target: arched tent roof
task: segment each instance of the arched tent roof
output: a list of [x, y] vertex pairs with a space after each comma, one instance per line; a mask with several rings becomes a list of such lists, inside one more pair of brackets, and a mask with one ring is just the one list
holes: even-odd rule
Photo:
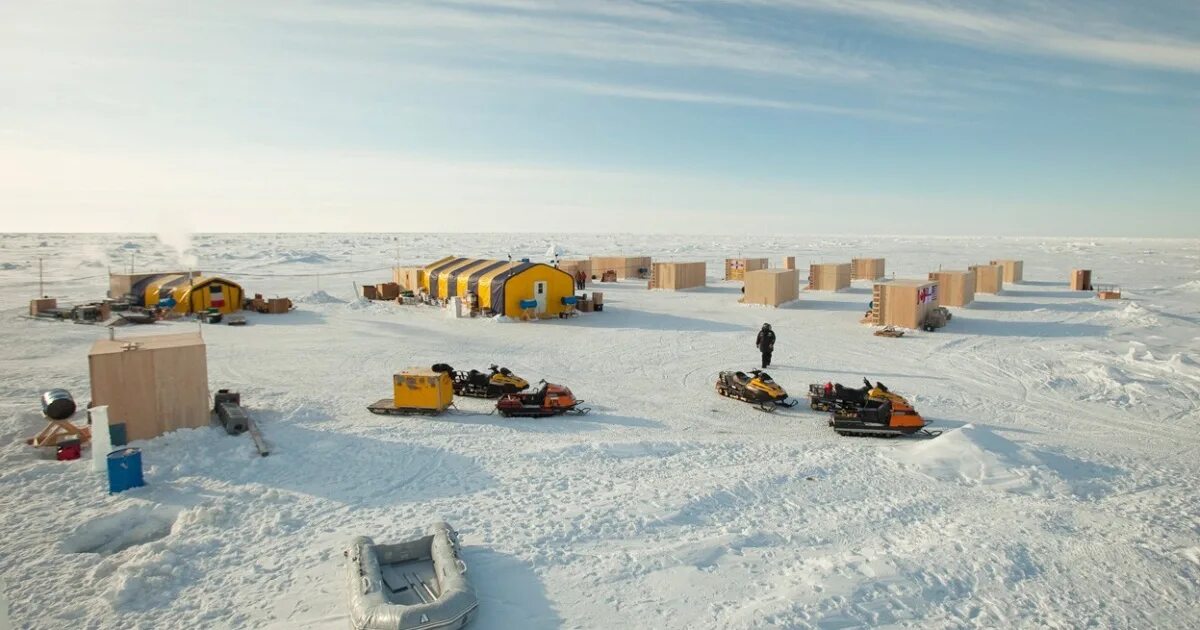
[[510, 281], [536, 269], [539, 276], [550, 276], [561, 275], [567, 287], [573, 291], [574, 279], [569, 273], [542, 263], [458, 257], [446, 257], [425, 267], [424, 288], [431, 298], [444, 300], [456, 296], [460, 297], [473, 293], [479, 297], [481, 308], [499, 312], [505, 311], [507, 289]]

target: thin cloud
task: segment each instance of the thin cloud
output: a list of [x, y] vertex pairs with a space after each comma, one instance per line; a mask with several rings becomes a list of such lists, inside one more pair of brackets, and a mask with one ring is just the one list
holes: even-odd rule
[[539, 80], [545, 85], [564, 88], [590, 94], [644, 100], [729, 106], [751, 108], [799, 111], [850, 117], [879, 119], [903, 122], [926, 122], [923, 118], [894, 112], [865, 108], [834, 106], [815, 103], [770, 99], [715, 93], [709, 93], [662, 89], [653, 87], [560, 80]]
[[664, 23], [664, 19], [597, 19], [597, 12], [570, 14], [542, 11], [494, 11], [442, 3], [426, 4], [395, 5], [374, 4], [353, 6], [314, 4], [267, 11], [269, 16], [284, 23], [353, 26], [361, 36], [377, 36], [389, 41], [481, 51], [507, 51], [557, 57], [658, 66], [701, 68], [842, 82], [889, 81], [905, 72], [884, 62], [816, 46], [791, 46], [737, 36], [727, 31], [718, 21], [687, 21], [687, 29]]
[[1008, 15], [963, 9], [958, 5], [936, 5], [906, 0], [902, 2], [891, 0], [760, 0], [757, 4], [796, 9], [805, 9], [847, 15], [897, 24], [929, 36], [969, 46], [1062, 57], [1099, 63], [1126, 65], [1187, 72], [1200, 72], [1200, 42], [1179, 40], [1164, 35], [1105, 25], [1078, 23], [1068, 26], [1051, 23], [1046, 15]]

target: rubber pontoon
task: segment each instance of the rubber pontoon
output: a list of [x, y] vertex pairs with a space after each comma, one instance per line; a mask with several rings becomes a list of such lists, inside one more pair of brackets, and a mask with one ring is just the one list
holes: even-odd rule
[[479, 604], [467, 576], [466, 564], [459, 558], [457, 534], [447, 523], [432, 524], [423, 538], [392, 545], [377, 545], [368, 537], [355, 537], [344, 552], [350, 596], [350, 612], [352, 627], [358, 630], [426, 630], [463, 628]]

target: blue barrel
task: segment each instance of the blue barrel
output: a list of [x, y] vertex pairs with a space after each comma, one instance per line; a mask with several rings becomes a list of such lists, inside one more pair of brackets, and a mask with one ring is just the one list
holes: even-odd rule
[[134, 448], [126, 448], [110, 452], [107, 457], [107, 466], [110, 494], [120, 492], [145, 485], [143, 474], [140, 449]]
[[533, 309], [537, 307], [539, 303], [535, 300], [520, 300], [519, 305], [520, 309]]
[[66, 389], [52, 389], [43, 393], [41, 399], [42, 409], [45, 416], [53, 420], [64, 420], [69, 418], [76, 412], [76, 404], [71, 395]]
[[126, 423], [116, 423], [109, 425], [110, 442], [112, 446], [123, 446], [128, 443]]
[[561, 300], [563, 305], [573, 306], [577, 304], [578, 300], [577, 296], [564, 296]]

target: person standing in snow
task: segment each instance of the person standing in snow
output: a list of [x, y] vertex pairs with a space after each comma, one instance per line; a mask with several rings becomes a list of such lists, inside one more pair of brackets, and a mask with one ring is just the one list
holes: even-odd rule
[[776, 336], [769, 323], [764, 323], [758, 334], [756, 344], [762, 355], [762, 368], [765, 369], [770, 366], [774, 345], [776, 340]]

